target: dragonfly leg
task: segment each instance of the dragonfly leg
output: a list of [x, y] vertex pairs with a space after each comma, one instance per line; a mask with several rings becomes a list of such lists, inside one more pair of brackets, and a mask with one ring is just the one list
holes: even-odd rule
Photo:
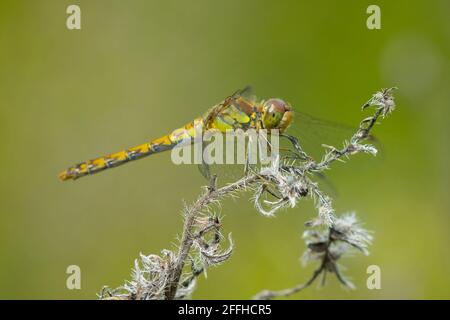
[[[211, 173], [211, 169], [210, 166], [207, 161], [209, 161], [209, 157], [208, 159], [205, 159], [206, 155], [202, 152], [201, 157], [201, 162], [202, 163], [198, 164], [198, 168], [203, 177], [209, 182], [211, 182], [212, 177]], [[206, 146], [206, 144], [203, 140], [202, 142], [198, 142], [198, 143], [202, 143], [202, 147], [201, 149], [202, 151], [205, 150]]]
[[246, 154], [247, 152], [246, 156], [244, 168], [244, 173], [245, 177], [247, 177], [251, 174], [249, 173], [256, 173], [253, 166], [251, 166], [255, 164], [250, 163], [251, 155], [251, 150], [252, 149], [248, 148]]
[[250, 171], [250, 148], [247, 148], [245, 163], [244, 168], [244, 173], [245, 177], [248, 177], [250, 173], [251, 169]]
[[211, 180], [210, 166], [203, 161], [202, 163], [198, 165], [198, 168], [200, 172], [203, 176], [204, 177], [209, 181]]
[[247, 153], [244, 169], [244, 173], [245, 177], [248, 177], [250, 173], [250, 170], [249, 157]]
[[210, 175], [208, 190], [211, 192], [215, 191], [217, 188], [217, 175], [213, 174], [215, 175]]
[[[306, 161], [311, 159], [303, 150], [299, 143], [297, 138], [293, 136], [285, 134], [281, 134], [280, 136], [285, 138], [289, 140], [289, 141], [298, 153], [299, 154], [297, 154], [300, 159]], [[291, 151], [294, 153], [296, 152]]]
[[278, 149], [286, 154], [281, 158], [284, 160], [302, 160], [302, 157], [295, 151], [291, 149], [287, 148], [280, 148]]

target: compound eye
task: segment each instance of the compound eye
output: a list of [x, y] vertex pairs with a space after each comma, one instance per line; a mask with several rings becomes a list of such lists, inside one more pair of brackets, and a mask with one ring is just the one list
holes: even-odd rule
[[272, 113], [280, 112], [283, 113], [288, 109], [287, 105], [283, 100], [274, 98], [275, 99], [270, 99], [266, 101], [267, 111], [267, 112]]

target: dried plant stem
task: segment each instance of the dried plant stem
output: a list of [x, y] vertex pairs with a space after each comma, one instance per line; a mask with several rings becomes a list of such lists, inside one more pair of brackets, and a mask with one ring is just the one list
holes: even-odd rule
[[[166, 299], [170, 300], [175, 298], [185, 263], [194, 242], [193, 230], [195, 226], [196, 217], [200, 213], [211, 203], [235, 191], [244, 189], [261, 178], [259, 174], [252, 174], [217, 190], [215, 177], [211, 182], [205, 193], [190, 207], [186, 211], [184, 224], [182, 238], [175, 264], [169, 277], [169, 280], [165, 289], [165, 295]], [[384, 108], [378, 108], [373, 116], [367, 118], [362, 121], [358, 130], [352, 137], [350, 141], [343, 149], [339, 150], [334, 147], [327, 146], [329, 150], [321, 161], [317, 163], [308, 157], [309, 159], [302, 171], [318, 172], [328, 168], [331, 163], [351, 154], [363, 151], [363, 152], [376, 153], [370, 146], [366, 148], [362, 145], [358, 145], [360, 141], [368, 137], [369, 133], [380, 116], [391, 111]], [[326, 273], [327, 264], [329, 264], [330, 256], [327, 251], [320, 266], [306, 283], [293, 288], [275, 292], [265, 291], [267, 296], [286, 296], [297, 292], [310, 285], [317, 277], [322, 272]], [[325, 197], [315, 188], [311, 187], [321, 203], [328, 204], [329, 200]], [[338, 278], [344, 285], [348, 285], [337, 269], [334, 272]], [[392, 88], [384, 90], [380, 93], [382, 98], [390, 95]], [[372, 105], [372, 100], [376, 98], [375, 96], [365, 104], [362, 109]], [[261, 292], [262, 298], [268, 299]], [[328, 223], [331, 225], [332, 221]]]
[[[322, 274], [322, 279], [321, 286], [325, 285], [326, 276], [327, 272], [334, 273], [341, 284], [348, 288], [353, 288], [353, 284], [346, 279], [342, 274], [336, 262], [340, 258], [341, 254], [336, 254], [332, 246], [335, 242], [340, 241], [347, 243], [350, 245], [355, 247], [363, 252], [365, 252], [364, 243], [354, 244], [350, 244], [344, 236], [336, 237], [335, 234], [342, 234], [338, 226], [328, 228], [326, 239], [325, 241], [321, 241], [314, 243], [309, 243], [309, 250], [313, 251], [316, 253], [323, 253], [320, 258], [321, 260], [318, 268], [314, 271], [312, 276], [304, 283], [295, 286], [291, 288], [275, 291], [267, 290], [263, 290], [254, 296], [253, 299], [258, 300], [270, 300], [279, 297], [287, 297], [297, 293], [308, 287]], [[365, 235], [367, 243], [372, 240], [370, 235]]]
[[253, 299], [258, 300], [270, 300], [277, 297], [287, 297], [299, 292], [308, 287], [315, 281], [317, 277], [321, 274], [322, 270], [321, 268], [320, 268], [316, 270], [308, 281], [304, 283], [288, 289], [285, 289], [277, 291], [264, 290], [259, 293], [253, 297]]
[[[191, 205], [184, 208], [184, 220], [179, 249], [175, 252], [165, 249], [159, 254], [141, 255], [136, 259], [132, 273], [132, 279], [119, 288], [112, 290], [106, 289], [101, 292], [100, 299], [163, 299], [168, 300], [189, 298], [195, 287], [197, 277], [212, 266], [221, 264], [231, 256], [234, 247], [229, 234], [228, 239], [229, 245], [227, 249], [222, 248], [221, 222], [211, 209], [227, 196], [236, 196], [237, 192], [248, 190], [253, 192], [252, 200], [257, 211], [266, 216], [272, 216], [282, 208], [294, 208], [303, 198], [310, 197], [314, 200], [318, 213], [317, 218], [304, 224], [309, 228], [304, 234], [307, 249], [302, 259], [305, 263], [313, 261], [319, 262], [318, 266], [311, 277], [304, 283], [285, 290], [273, 291], [265, 290], [255, 296], [256, 299], [269, 299], [289, 296], [309, 287], [321, 274], [324, 285], [327, 273], [333, 273], [341, 284], [347, 287], [354, 286], [341, 274], [337, 261], [353, 247], [368, 255], [368, 247], [372, 240], [371, 234], [362, 227], [354, 214], [336, 216], [332, 203], [332, 199], [320, 190], [318, 184], [311, 178], [316, 174], [328, 169], [333, 162], [340, 161], [356, 153], [367, 153], [375, 155], [378, 151], [374, 146], [364, 143], [379, 118], [383, 118], [394, 110], [395, 106], [392, 88], [377, 92], [362, 108], [376, 107], [374, 114], [362, 120], [357, 130], [349, 140], [344, 142], [341, 148], [324, 145], [326, 150], [320, 160], [316, 161], [304, 152], [296, 137], [286, 136], [294, 147], [294, 154], [298, 155], [297, 159], [274, 157], [268, 166], [262, 166], [256, 170], [250, 169], [244, 177], [219, 189], [214, 176], [199, 198]], [[192, 267], [188, 271], [188, 263]]]
[[191, 207], [187, 208], [184, 219], [184, 223], [182, 237], [175, 264], [169, 277], [168, 284], [165, 289], [165, 297], [168, 301], [174, 299], [176, 295], [183, 270], [188, 256], [194, 241], [194, 230], [196, 218], [207, 206], [215, 201], [236, 191], [245, 189], [260, 179], [260, 175], [254, 174], [245, 177], [236, 182], [217, 189], [215, 178], [211, 181], [209, 188], [207, 186], [205, 193], [197, 199]]

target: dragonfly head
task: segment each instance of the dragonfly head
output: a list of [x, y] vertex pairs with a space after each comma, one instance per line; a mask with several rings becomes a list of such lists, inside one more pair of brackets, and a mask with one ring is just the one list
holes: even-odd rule
[[293, 117], [292, 108], [290, 104], [280, 99], [273, 98], [264, 102], [264, 104], [262, 120], [266, 129], [278, 129], [282, 132], [291, 124]]

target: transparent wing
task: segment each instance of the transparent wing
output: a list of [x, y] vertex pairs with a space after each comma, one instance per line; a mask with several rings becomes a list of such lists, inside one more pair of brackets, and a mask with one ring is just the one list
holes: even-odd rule
[[[210, 181], [212, 176], [217, 176], [217, 184], [220, 186], [237, 181], [246, 175], [246, 163], [239, 163], [236, 161], [233, 163], [227, 163], [226, 159], [221, 163], [216, 163], [208, 164], [209, 157], [209, 156], [204, 154], [203, 163], [198, 165], [200, 173], [204, 176], [207, 181]], [[207, 143], [203, 143], [203, 150], [209, 146], [211, 142]]]
[[249, 120], [248, 116], [253, 112], [253, 108], [256, 98], [251, 87], [248, 86], [243, 89], [238, 90], [234, 93], [218, 104], [212, 107], [204, 116], [204, 121], [207, 128], [214, 128], [213, 122], [218, 119], [223, 126], [229, 126], [238, 129]]
[[[326, 145], [333, 146], [337, 148], [342, 148], [345, 141], [349, 141], [353, 135], [357, 132], [358, 127], [318, 118], [303, 112], [295, 112], [293, 124], [287, 129], [286, 134], [293, 136], [297, 139], [302, 149], [311, 157], [318, 162], [326, 151], [322, 145]], [[338, 191], [333, 182], [322, 172], [314, 174], [326, 189], [326, 192], [338, 196]], [[287, 159], [292, 154], [291, 150], [294, 150], [291, 142], [287, 141], [280, 141], [281, 149], [280, 153]], [[378, 149], [382, 148], [381, 143], [374, 137], [372, 136], [367, 139], [367, 143], [374, 144]]]
[[[245, 173], [245, 164], [207, 164], [203, 158], [203, 163], [198, 165], [200, 173], [208, 180], [210, 180], [212, 175], [218, 176], [218, 183], [223, 184], [235, 181], [241, 178]], [[235, 107], [240, 108], [239, 101], [245, 101], [252, 102], [256, 101], [256, 97], [251, 86], [248, 85], [242, 89], [239, 89], [220, 103], [211, 108], [205, 116], [205, 123], [209, 124], [213, 121], [215, 117], [222, 116], [227, 113], [232, 106]], [[204, 150], [213, 142], [208, 142], [202, 141], [202, 149]], [[240, 119], [235, 113], [234, 117], [229, 117], [225, 120], [235, 121]], [[249, 112], [249, 110], [242, 110], [245, 114]], [[226, 147], [227, 146], [223, 145], [225, 151]], [[237, 124], [236, 127], [240, 127]]]
[[324, 151], [323, 145], [329, 145], [338, 148], [342, 147], [344, 141], [348, 141], [359, 128], [335, 122], [321, 119], [302, 112], [295, 111], [293, 124], [287, 129], [286, 134], [296, 137], [304, 151], [316, 160], [319, 160]]
[[232, 98], [242, 97], [252, 101], [256, 100], [256, 96], [253, 89], [250, 85], [248, 85], [242, 89], [237, 90], [231, 97]]
[[[249, 172], [259, 172], [261, 167], [261, 163], [259, 162], [255, 164], [244, 164], [240, 163], [228, 164], [206, 164], [205, 162], [197, 166], [200, 172], [207, 182], [211, 181], [212, 176], [217, 177], [217, 185], [220, 186], [235, 182], [243, 177]], [[322, 186], [324, 186], [327, 193], [334, 196], [338, 196], [338, 191], [334, 184], [326, 175], [321, 172], [317, 172], [319, 173], [314, 173], [315, 177], [319, 180]], [[204, 147], [206, 147], [209, 145], [205, 142]], [[284, 155], [288, 154], [281, 151]]]
[[[208, 141], [203, 141], [202, 146], [202, 163], [198, 166], [201, 173], [209, 182], [212, 176], [216, 176], [218, 185], [222, 185], [236, 181], [253, 172], [259, 172], [260, 168], [264, 163], [261, 163], [261, 153], [265, 153], [266, 165], [270, 154], [270, 149], [261, 149], [260, 144], [265, 143], [269, 140], [264, 139], [260, 140], [249, 137], [242, 131], [242, 140], [236, 137], [232, 137], [227, 134], [220, 134], [221, 141], [217, 142], [216, 138], [219, 134], [215, 135], [214, 140]], [[257, 149], [250, 147], [250, 139], [259, 145]], [[219, 151], [210, 152], [212, 146], [215, 150], [222, 149]]]
[[199, 165], [198, 166], [199, 170], [202, 175], [206, 180], [206, 181], [210, 181], [212, 176], [217, 176], [217, 185], [220, 186], [226, 185], [226, 184], [235, 182], [245, 176], [245, 165], [239, 164], [208, 164], [204, 163]]

